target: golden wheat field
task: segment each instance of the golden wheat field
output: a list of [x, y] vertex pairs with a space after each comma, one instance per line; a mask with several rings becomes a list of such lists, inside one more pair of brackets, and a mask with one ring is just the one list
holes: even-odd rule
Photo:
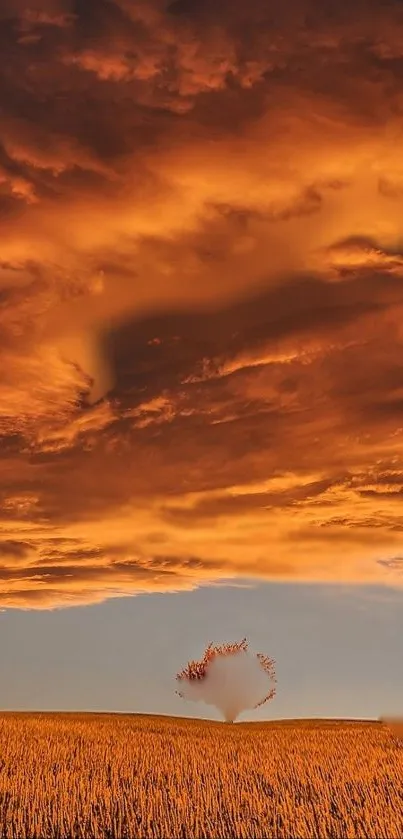
[[63, 837], [207, 837], [337, 837], [386, 837], [403, 837], [403, 748], [382, 723], [318, 721], [225, 724], [176, 718], [128, 715], [76, 714], [5, 714], [0, 715], [0, 837], [58, 838]]

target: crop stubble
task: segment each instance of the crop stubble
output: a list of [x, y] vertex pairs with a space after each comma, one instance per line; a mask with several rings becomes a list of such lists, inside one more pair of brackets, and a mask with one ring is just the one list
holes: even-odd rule
[[63, 714], [4, 714], [0, 716], [0, 834], [3, 839], [58, 839], [62, 837], [110, 838], [163, 837], [247, 838], [332, 837], [374, 837], [394, 839], [403, 835], [403, 748], [382, 723], [282, 722], [229, 725], [177, 718], [127, 715]]

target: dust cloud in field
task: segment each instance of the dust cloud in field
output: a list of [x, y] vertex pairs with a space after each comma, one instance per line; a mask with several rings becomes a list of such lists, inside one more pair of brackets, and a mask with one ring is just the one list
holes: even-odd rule
[[381, 716], [380, 720], [389, 730], [395, 739], [403, 742], [403, 718], [401, 717]]
[[209, 644], [202, 659], [191, 661], [176, 677], [179, 684], [178, 695], [187, 700], [200, 701], [217, 708], [227, 722], [233, 722], [243, 711], [256, 708], [273, 698], [275, 694], [275, 672], [273, 659], [258, 653], [250, 653], [247, 642], [245, 638], [241, 642], [216, 646]]

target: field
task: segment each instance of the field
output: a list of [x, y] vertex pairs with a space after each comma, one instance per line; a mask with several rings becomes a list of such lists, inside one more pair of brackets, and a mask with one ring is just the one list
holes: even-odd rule
[[74, 714], [5, 714], [0, 714], [0, 837], [39, 839], [67, 837], [131, 837], [260, 837], [321, 837], [361, 837], [403, 837], [403, 749], [383, 723], [315, 721], [225, 724], [176, 718], [130, 715]]

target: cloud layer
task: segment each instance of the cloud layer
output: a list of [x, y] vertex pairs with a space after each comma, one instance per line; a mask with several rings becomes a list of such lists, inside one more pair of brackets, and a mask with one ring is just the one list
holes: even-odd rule
[[143, 591], [173, 591], [240, 578], [402, 583], [403, 475], [403, 328], [403, 186], [402, 143], [403, 4], [362, 0], [351, 5], [294, 1], [283, 10], [263, 0], [210, 2], [150, 0], [2, 0], [1, 11], [0, 203], [2, 234], [0, 265], [0, 607], [45, 608], [91, 602]]

